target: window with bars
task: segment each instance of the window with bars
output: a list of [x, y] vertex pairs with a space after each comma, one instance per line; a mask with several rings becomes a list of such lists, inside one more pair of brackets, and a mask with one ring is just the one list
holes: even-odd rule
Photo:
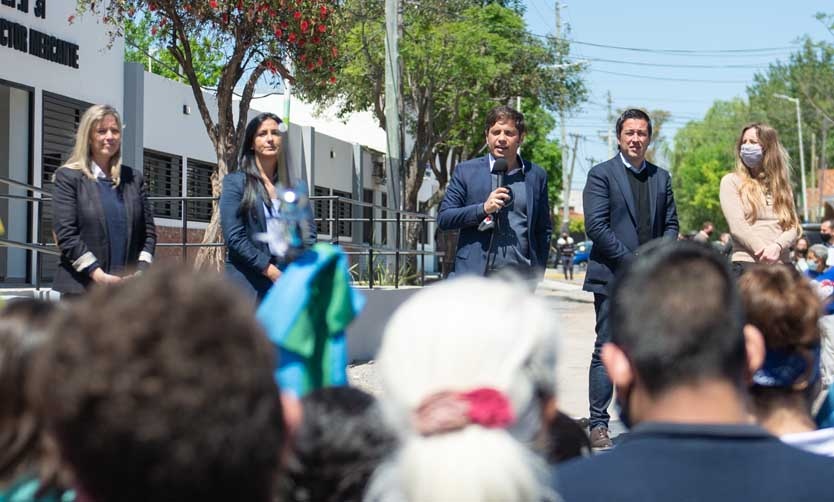
[[[182, 193], [182, 182], [181, 157], [145, 149], [143, 154], [144, 158], [143, 170], [147, 186], [147, 196], [152, 197], [162, 197], [167, 196], [180, 197]], [[180, 201], [155, 201], [151, 203], [155, 217], [170, 218], [181, 218]]]
[[[352, 236], [352, 226], [349, 220], [352, 216], [351, 212], [352, 206], [350, 203], [343, 201], [334, 201], [334, 207], [338, 216], [339, 221], [338, 226], [338, 236], [343, 236], [348, 237]], [[349, 192], [340, 191], [333, 189], [332, 195], [348, 199], [352, 199], [352, 194]]]
[[[318, 220], [316, 224], [318, 234], [330, 234], [330, 223], [329, 219], [331, 218], [330, 207], [330, 201], [325, 199], [323, 200], [315, 200], [313, 205], [315, 216]], [[330, 191], [328, 188], [315, 185], [313, 192], [313, 196], [330, 196]]]
[[[54, 186], [52, 182], [55, 171], [66, 162], [73, 147], [77, 129], [82, 115], [92, 104], [43, 91], [42, 98], [42, 186], [46, 192], [52, 193]], [[53, 242], [53, 223], [51, 202], [45, 201], [40, 204], [40, 213], [39, 242]], [[39, 263], [41, 269], [37, 271], [43, 282], [51, 282], [58, 265], [58, 257], [42, 254]]]
[[[212, 186], [211, 177], [217, 165], [188, 158], [186, 167], [187, 169], [187, 197], [210, 197], [212, 194]], [[187, 213], [189, 221], [206, 222], [210, 221], [212, 209], [212, 201], [190, 201], [187, 205], [188, 211]]]

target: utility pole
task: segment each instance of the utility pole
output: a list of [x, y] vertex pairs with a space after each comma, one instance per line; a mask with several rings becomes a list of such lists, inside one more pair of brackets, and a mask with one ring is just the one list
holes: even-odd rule
[[608, 157], [611, 158], [614, 156], [614, 134], [613, 127], [614, 117], [612, 105], [612, 96], [610, 90], [607, 93], [607, 102], [608, 114], [607, 118], [608, 128], [607, 140], [608, 144]]
[[820, 204], [819, 215], [820, 221], [825, 218], [825, 203], [823, 199], [825, 187], [825, 181], [827, 166], [827, 148], [826, 148], [828, 129], [830, 122], [827, 117], [824, 117], [822, 121], [821, 144], [821, 150], [819, 162], [820, 175], [819, 178], [819, 200]]
[[816, 132], [812, 130], [811, 141], [811, 156], [809, 176], [809, 189], [817, 188], [816, 181], [816, 172], [818, 164], [818, 159], [816, 153]]
[[[568, 166], [567, 137], [564, 106], [565, 106], [564, 96], [560, 94], [559, 103], [559, 115], [562, 156], [562, 176], [563, 186], [566, 194], [569, 194], [569, 183], [567, 173]], [[560, 65], [563, 61], [562, 60], [561, 48], [564, 43], [563, 38], [561, 18], [561, 4], [559, 0], [555, 0], [556, 32], [557, 42], [560, 53]], [[562, 230], [567, 231], [569, 221], [568, 220], [568, 199], [566, 195], [564, 198], [564, 211], [563, 226]]]
[[[580, 134], [571, 134], [570, 136], [574, 139], [572, 161], [568, 172], [564, 166], [563, 169], [563, 178], [566, 180], [563, 189], [563, 230], [569, 228], [569, 202], [572, 180], [578, 148], [578, 143], [580, 138]], [[564, 175], [567, 171], [567, 176]]]
[[782, 94], [773, 94], [774, 97], [790, 101], [795, 104], [796, 111], [799, 146], [800, 168], [800, 172], [803, 208], [803, 221], [808, 222], [807, 188], [804, 158], [804, 152], [802, 132], [801, 109], [799, 99]]
[[387, 144], [387, 157], [389, 166], [388, 179], [388, 189], [394, 208], [402, 209], [401, 190], [403, 185], [402, 174], [403, 153], [402, 130], [400, 113], [402, 100], [400, 93], [401, 70], [399, 61], [398, 44], [402, 28], [402, 12], [400, 0], [385, 0], [385, 23], [386, 27], [385, 48], [385, 113]]

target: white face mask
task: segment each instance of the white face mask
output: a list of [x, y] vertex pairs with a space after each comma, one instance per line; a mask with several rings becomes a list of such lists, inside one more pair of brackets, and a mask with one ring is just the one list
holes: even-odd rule
[[749, 169], [759, 169], [762, 165], [763, 153], [761, 145], [755, 144], [745, 144], [741, 146], [740, 155], [742, 161]]

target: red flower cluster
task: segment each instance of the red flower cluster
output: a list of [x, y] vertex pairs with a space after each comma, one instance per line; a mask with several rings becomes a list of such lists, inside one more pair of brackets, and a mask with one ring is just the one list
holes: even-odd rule
[[[185, 0], [180, 5], [188, 17], [203, 23], [211, 23], [225, 31], [232, 25], [262, 25], [259, 37], [271, 52], [269, 59], [271, 63], [264, 62], [268, 70], [274, 73], [285, 57], [300, 62], [296, 67], [300, 77], [304, 76], [309, 81], [326, 85], [336, 81], [333, 61], [340, 57], [334, 42], [332, 26], [328, 26], [331, 16], [336, 5], [335, 0]], [[151, 34], [163, 36], [168, 18], [167, 8], [161, 9], [158, 0], [148, 0], [148, 9], [154, 16], [154, 23], [151, 27]]]

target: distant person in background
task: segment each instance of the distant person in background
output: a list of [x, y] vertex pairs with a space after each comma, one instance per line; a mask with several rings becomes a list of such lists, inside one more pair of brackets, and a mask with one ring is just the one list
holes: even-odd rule
[[714, 230], [714, 226], [711, 221], [707, 221], [703, 223], [701, 230], [697, 233], [693, 239], [694, 241], [707, 244], [710, 242], [711, 235]]
[[828, 259], [831, 254], [829, 248], [822, 244], [815, 244], [808, 249], [807, 256], [807, 267], [805, 273], [810, 279], [815, 279], [822, 274], [828, 269], [827, 264]]
[[780, 143], [776, 130], [765, 124], [756, 123], [744, 126], [736, 146], [736, 169], [722, 178], [719, 193], [721, 207], [732, 236], [734, 248], [732, 263], [734, 273], [738, 278], [745, 268], [755, 263], [773, 264], [778, 263], [791, 263], [790, 251], [801, 230], [794, 203], [793, 192], [789, 177], [790, 164], [788, 154]]
[[820, 362], [821, 338], [818, 322], [821, 312], [821, 303], [810, 284], [798, 272], [787, 267], [754, 267], [747, 270], [738, 281], [747, 322], [760, 330], [764, 338], [766, 351], [764, 363], [753, 375], [751, 391], [756, 419], [765, 429], [786, 442], [811, 452], [834, 457], [834, 428], [818, 430], [811, 414], [812, 405], [820, 389]]
[[[552, 309], [521, 285], [475, 277], [451, 280], [416, 293], [394, 313], [386, 327], [375, 367], [383, 390], [381, 401], [386, 418], [399, 437], [399, 445], [374, 476], [366, 500], [374, 502], [404, 501], [533, 502], [551, 500], [544, 458], [534, 452], [538, 437], [545, 434], [557, 411], [555, 404], [557, 339]], [[454, 304], [440, 317], [425, 314]]]
[[810, 279], [811, 284], [822, 304], [823, 309], [819, 324], [822, 330], [821, 351], [821, 364], [822, 382], [825, 387], [834, 383], [834, 267], [826, 267], [826, 262], [831, 253], [828, 247], [821, 244], [815, 244], [810, 247], [808, 253], [808, 269], [804, 274]]
[[718, 240], [714, 241], [713, 245], [716, 251], [720, 254], [724, 256], [729, 260], [732, 254], [733, 248], [732, 239], [730, 234], [725, 232], [720, 235]]
[[[281, 161], [283, 153], [283, 140], [281, 130], [282, 119], [271, 113], [261, 113], [248, 123], [239, 152], [237, 169], [224, 177], [219, 204], [224, 241], [227, 247], [226, 272], [233, 281], [252, 297], [260, 302], [274, 283], [280, 278], [282, 269], [287, 265], [271, 254], [269, 244], [255, 237], [267, 231], [267, 217], [277, 214], [279, 210], [277, 186], [289, 187], [291, 182], [289, 172]], [[315, 232], [311, 230], [312, 239], [309, 245], [315, 241]]]
[[[830, 219], [823, 221], [820, 226], [820, 237], [823, 244], [830, 250], [834, 247], [834, 230], [834, 220]], [[829, 253], [829, 258], [826, 264], [829, 267], [834, 266], [834, 253]]]
[[809, 247], [809, 241], [804, 237], [799, 237], [794, 246], [792, 257], [792, 261], [795, 267], [799, 272], [804, 274], [808, 270], [809, 264], [808, 266], [807, 258]]
[[573, 280], [573, 261], [575, 253], [575, 244], [573, 239], [567, 232], [563, 232], [557, 241], [557, 245], [565, 279]]
[[151, 207], [148, 201], [142, 171], [122, 164], [121, 151], [122, 122], [118, 112], [110, 105], [93, 105], [82, 115], [71, 154], [67, 162], [55, 171], [52, 207], [54, 233], [61, 257], [52, 288], [64, 295], [78, 295], [94, 284], [117, 283], [137, 270], [144, 270], [152, 263], [156, 242], [156, 231]]

